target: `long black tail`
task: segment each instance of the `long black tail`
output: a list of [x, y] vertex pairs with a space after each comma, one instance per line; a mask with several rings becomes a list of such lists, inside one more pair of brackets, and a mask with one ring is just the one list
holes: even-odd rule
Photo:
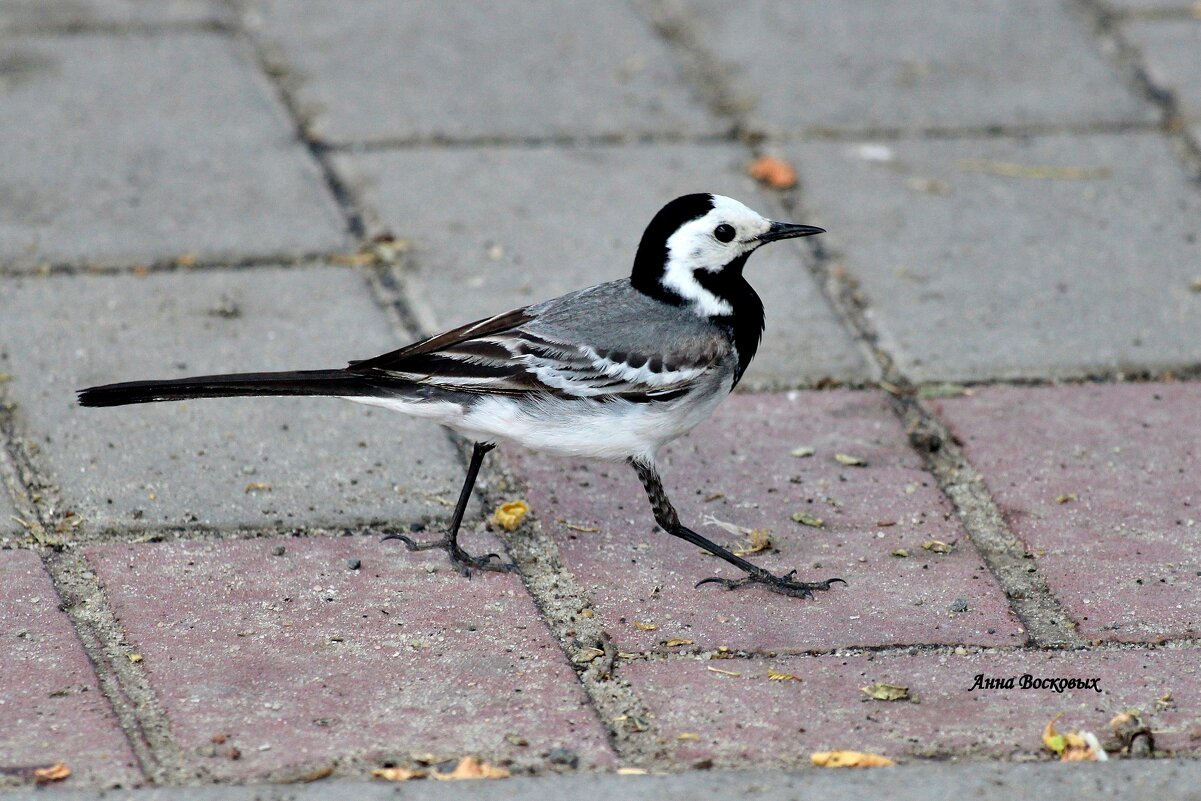
[[103, 407], [164, 401], [174, 401], [201, 398], [259, 396], [332, 396], [359, 397], [379, 394], [379, 388], [367, 377], [345, 369], [233, 374], [191, 377], [179, 379], [127, 382], [87, 388], [78, 392], [79, 404], [89, 407]]

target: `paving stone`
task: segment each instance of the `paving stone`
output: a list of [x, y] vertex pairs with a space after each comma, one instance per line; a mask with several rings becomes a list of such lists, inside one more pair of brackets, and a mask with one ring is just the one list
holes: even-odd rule
[[373, 301], [362, 276], [345, 268], [260, 270], [155, 273], [147, 277], [123, 276], [8, 279], [0, 303], [0, 339], [7, 352], [0, 369], [15, 375], [7, 390], [70, 504], [92, 530], [116, 527], [350, 524], [365, 520], [409, 521], [446, 516], [462, 480], [462, 464], [439, 426], [331, 398], [248, 398], [87, 409], [75, 405], [75, 389], [110, 382], [226, 372], [337, 367], [354, 358], [366, 358], [403, 344]]
[[[1154, 732], [1156, 750], [1185, 755], [1199, 750], [1198, 688], [1201, 666], [1195, 650], [1132, 650], [1092, 652], [981, 652], [962, 655], [927, 652], [781, 658], [764, 660], [633, 662], [621, 665], [620, 674], [646, 702], [672, 759], [681, 767], [712, 759], [722, 767], [807, 762], [812, 752], [847, 749], [878, 753], [894, 758], [985, 756], [1013, 758], [1052, 757], [1040, 741], [1044, 727], [1055, 714], [1065, 713], [1056, 725], [1060, 732], [1085, 729], [1107, 740], [1111, 717], [1131, 707], [1141, 709]], [[1024, 673], [1039, 678], [1098, 678], [1101, 691], [1077, 688], [1058, 693], [1051, 689], [970, 689], [979, 675], [1020, 681]], [[921, 703], [872, 701], [859, 689], [877, 681], [906, 687]], [[799, 680], [769, 681], [768, 669], [797, 676]], [[1173, 700], [1166, 708], [1156, 702], [1170, 692]], [[683, 732], [700, 736], [697, 740], [677, 740]], [[741, 674], [736, 676], [712, 672], [712, 668]]]
[[[492, 761], [544, 767], [551, 748], [570, 748], [584, 768], [611, 767], [615, 763], [603, 730], [566, 661], [516, 576], [491, 573], [464, 579], [447, 566], [441, 553], [412, 554], [369, 537], [99, 546], [87, 552], [170, 720], [172, 735], [193, 763], [221, 779], [286, 778], [338, 760], [340, 769], [361, 772], [386, 760], [430, 753], [450, 757], [472, 752]], [[498, 548], [496, 540], [472, 535], [468, 548]], [[526, 739], [528, 746], [513, 745], [505, 734]], [[225, 754], [238, 747], [242, 758], [232, 762]], [[348, 570], [348, 559], [361, 559], [361, 569]], [[218, 749], [211, 745], [215, 734], [227, 737]], [[272, 554], [281, 543], [287, 549], [281, 557]]]
[[1191, 289], [1201, 257], [1195, 221], [1201, 217], [1201, 199], [1166, 142], [1157, 136], [1130, 134], [874, 144], [805, 144], [791, 149], [806, 179], [807, 221], [831, 229], [825, 240], [860, 282], [885, 345], [910, 377], [920, 380], [1074, 376], [1139, 366], [1158, 370], [1201, 360], [1201, 294]]
[[0, 789], [32, 781], [31, 769], [62, 761], [68, 763], [73, 775], [65, 785], [129, 785], [142, 779], [134, 756], [110, 706], [101, 691], [91, 663], [65, 615], [59, 609], [60, 600], [36, 553], [11, 549], [0, 553], [0, 677]]
[[[667, 488], [686, 525], [721, 544], [743, 540], [703, 521], [714, 518], [749, 528], [767, 528], [778, 552], [750, 557], [777, 574], [796, 568], [803, 581], [840, 576], [850, 582], [807, 601], [773, 594], [759, 588], [692, 587], [699, 579], [713, 575], [737, 578], [739, 571], [656, 529], [644, 494], [632, 470], [624, 465], [573, 463], [520, 453], [507, 454], [528, 486], [528, 498], [543, 527], [552, 533], [566, 566], [588, 592], [603, 623], [624, 650], [642, 650], [672, 639], [693, 640], [693, 647], [770, 651], [911, 643], [1019, 644], [1023, 629], [1007, 608], [1004, 596], [967, 539], [932, 477], [927, 474], [883, 398], [875, 393], [836, 391], [763, 395], [735, 394], [689, 437], [667, 447], [661, 460]], [[929, 540], [958, 543], [952, 553], [940, 555], [921, 548]], [[797, 511], [821, 520], [823, 527], [809, 527], [789, 519]], [[862, 458], [867, 466], [844, 466], [834, 459], [840, 453]], [[813, 447], [815, 455], [800, 459], [789, 454], [798, 447]], [[949, 611], [962, 599], [966, 612]], [[890, 555], [905, 548], [908, 558]]]
[[[421, 305], [431, 311], [425, 323], [430, 329], [454, 325], [628, 274], [643, 230], [662, 205], [680, 194], [707, 190], [736, 197], [767, 215], [780, 215], [745, 174], [746, 151], [741, 147], [680, 145], [554, 149], [425, 150], [366, 154], [338, 162], [377, 211], [378, 224], [415, 243], [417, 269], [409, 282]], [[814, 383], [823, 378], [863, 380], [870, 375], [859, 352], [834, 317], [805, 267], [794, 242], [766, 247], [750, 261], [747, 274], [765, 300], [768, 327], [761, 348], [746, 377], [746, 384], [793, 385]]]
[[7, 489], [4, 485], [3, 472], [6, 466], [6, 456], [0, 452], [0, 540], [6, 536], [20, 534], [23, 528], [13, 519], [19, 516]]
[[1115, 11], [1152, 11], [1156, 12], [1165, 11], [1184, 13], [1195, 13], [1196, 5], [1195, 0], [1105, 0], [1105, 4]]
[[1180, 104], [1182, 113], [1190, 122], [1191, 130], [1201, 143], [1201, 90], [1195, 77], [1201, 72], [1201, 16], [1171, 20], [1138, 22], [1126, 25], [1123, 29], [1131, 42], [1139, 48], [1150, 79], [1156, 86], [1171, 91]]
[[681, 18], [694, 28], [701, 43], [728, 65], [741, 100], [752, 106], [749, 116], [752, 127], [773, 133], [802, 129], [1094, 124], [1154, 120], [1154, 110], [1120, 81], [1089, 34], [1088, 23], [1057, 4], [1031, 0], [988, 0], [967, 4], [951, 0], [896, 0], [866, 4], [845, 0], [835, 3], [794, 3], [781, 0], [734, 4], [713, 0], [683, 0]]
[[0, 184], [0, 264], [21, 268], [48, 262], [129, 263], [169, 260], [182, 256], [215, 259], [336, 249], [344, 245], [343, 222], [308, 153], [296, 140], [288, 118], [249, 55], [233, 41], [213, 34], [184, 33], [148, 36], [18, 36], [0, 43], [0, 156], [6, 166]]
[[1143, 384], [1129, 385], [981, 389], [974, 397], [938, 401], [934, 407], [964, 444], [967, 457], [982, 472], [1010, 527], [1034, 554], [1052, 592], [1065, 604], [1085, 638], [1148, 641], [1160, 637], [1194, 637], [1201, 634], [1201, 602], [1195, 590], [1201, 578], [1201, 496], [1196, 479], [1201, 467], [1201, 384]]
[[49, 2], [42, 0], [7, 0], [0, 8], [0, 31], [57, 28], [79, 29], [97, 26], [139, 27], [164, 24], [211, 24], [232, 22], [232, 14], [217, 0], [56, 0]]
[[334, 5], [275, 0], [254, 3], [252, 18], [301, 80], [300, 100], [315, 113], [317, 134], [338, 141], [441, 138], [620, 136], [720, 132], [727, 126], [709, 116], [682, 81], [667, 48], [625, 4], [534, 0], [520, 4], [431, 4], [360, 0], [353, 15]]

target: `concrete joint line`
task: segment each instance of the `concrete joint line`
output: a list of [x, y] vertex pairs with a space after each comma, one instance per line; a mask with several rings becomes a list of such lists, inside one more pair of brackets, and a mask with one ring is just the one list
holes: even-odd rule
[[1139, 94], [1159, 109], [1161, 116], [1159, 129], [1169, 140], [1196, 182], [1201, 182], [1201, 141], [1194, 141], [1189, 135], [1183, 111], [1173, 91], [1156, 83], [1146, 65], [1138, 48], [1130, 42], [1121, 29], [1118, 17], [1099, 0], [1073, 0], [1074, 5], [1092, 25], [1094, 35], [1100, 40], [1110, 45], [1108, 57], [1115, 67], [1124, 72], [1128, 83]]
[[145, 262], [49, 262], [35, 266], [31, 269], [23, 268], [16, 263], [0, 263], [0, 281], [6, 278], [90, 275], [109, 276], [135, 274], [255, 269], [264, 267], [295, 266], [309, 263], [328, 264], [345, 257], [345, 253], [320, 251], [299, 252], [286, 252], [242, 255], [225, 258], [205, 258], [192, 260], [185, 257], [175, 257]]
[[240, 26], [236, 36], [245, 43], [262, 73], [273, 88], [295, 129], [298, 138], [306, 147], [317, 166], [327, 188], [344, 218], [349, 234], [356, 240], [361, 241], [367, 234], [357, 197], [335, 168], [330, 157], [330, 150], [313, 130], [312, 116], [302, 105], [296, 94], [297, 79], [294, 72], [280, 54], [272, 52], [269, 46], [251, 32]]
[[[556, 544], [536, 519], [527, 522], [515, 532], [497, 531], [510, 558], [517, 564], [518, 573], [531, 596], [544, 622], [560, 645], [608, 736], [609, 743], [625, 766], [664, 770], [672, 766], [660, 754], [658, 729], [647, 707], [628, 682], [620, 677], [616, 658], [615, 647], [605, 632], [602, 620], [595, 614], [589, 617], [580, 613], [594, 607], [585, 590], [564, 566]], [[481, 472], [477, 493], [486, 510], [494, 508], [503, 497], [523, 495], [520, 484], [515, 481], [494, 452]], [[596, 654], [597, 649], [606, 654], [586, 662], [582, 661]], [[452, 436], [462, 447], [462, 439]]]
[[1022, 544], [1006, 524], [980, 473], [969, 463], [944, 425], [914, 397], [914, 385], [897, 367], [892, 355], [880, 345], [879, 334], [868, 317], [870, 303], [849, 271], [831, 269], [832, 256], [818, 243], [811, 243], [810, 268], [840, 316], [853, 329], [882, 373], [880, 384], [888, 393], [914, 448], [923, 456], [926, 466], [952, 504], [968, 536], [1006, 594], [1015, 613], [1023, 622], [1030, 646], [1068, 648], [1085, 646], [1064, 606], [1051, 593], [1040, 571]]
[[170, 737], [168, 725], [143, 672], [130, 661], [123, 646], [124, 636], [98, 582], [82, 555], [56, 542], [66, 520], [60, 492], [36, 463], [36, 445], [24, 435], [15, 407], [0, 394], [0, 443], [6, 447], [9, 458], [1, 463], [12, 461], [15, 475], [3, 477], [16, 482], [15, 498], [18, 511], [26, 515], [29, 533], [60, 598], [63, 609], [92, 664], [100, 686], [144, 774], [154, 783], [177, 783], [196, 778], [196, 772], [186, 772], [181, 751]]

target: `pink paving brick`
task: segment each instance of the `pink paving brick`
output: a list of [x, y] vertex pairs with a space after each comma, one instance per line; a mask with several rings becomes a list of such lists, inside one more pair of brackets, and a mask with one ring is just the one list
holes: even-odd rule
[[981, 389], [975, 396], [939, 401], [933, 406], [964, 444], [966, 455], [983, 475], [1014, 533], [1033, 551], [1053, 593], [1063, 601], [1086, 638], [1130, 641], [1201, 635], [1201, 427], [1201, 383]]
[[[613, 764], [604, 733], [561, 650], [553, 640], [517, 577], [492, 573], [465, 580], [447, 566], [442, 553], [410, 554], [396, 543], [379, 543], [373, 538], [316, 538], [99, 546], [88, 554], [168, 716], [173, 736], [195, 762], [218, 778], [259, 778], [349, 759], [371, 765], [416, 753], [452, 756], [471, 753], [520, 766], [544, 764], [547, 751], [562, 746], [578, 753], [582, 767]], [[464, 543], [479, 549], [495, 544], [473, 536]], [[507, 733], [527, 740], [527, 747], [506, 741]], [[223, 756], [233, 746], [242, 753], [236, 762]], [[212, 737], [226, 737], [213, 756]], [[362, 560], [360, 570], [348, 568], [352, 559]]]
[[[1201, 661], [1196, 650], [1128, 650], [1101, 652], [1064, 652], [1028, 651], [957, 654], [931, 652], [778, 658], [770, 660], [682, 660], [629, 663], [619, 670], [649, 706], [665, 748], [682, 767], [710, 758], [724, 766], [771, 763], [788, 765], [807, 764], [811, 752], [840, 749], [865, 750], [896, 758], [965, 755], [1020, 757], [1051, 755], [1042, 750], [1041, 734], [1050, 717], [1063, 712], [1059, 730], [1086, 729], [1105, 739], [1112, 716], [1131, 707], [1143, 710], [1159, 751], [1184, 754], [1201, 751]], [[1037, 677], [1099, 679], [1100, 694], [1093, 690], [1009, 689], [969, 691], [976, 675], [1019, 680], [1024, 673]], [[872, 700], [859, 689], [878, 681], [907, 687], [918, 702]], [[800, 680], [769, 681], [768, 668], [798, 676]], [[740, 674], [736, 676], [713, 672], [710, 667]], [[699, 740], [678, 739], [688, 733], [699, 735]], [[1169, 692], [1171, 702], [1158, 703]]]
[[[950, 506], [909, 445], [898, 420], [878, 393], [838, 391], [731, 396], [708, 422], [664, 450], [662, 462], [667, 487], [684, 523], [721, 544], [739, 539], [702, 521], [705, 514], [749, 528], [769, 528], [779, 552], [750, 557], [775, 573], [795, 568], [804, 580], [841, 576], [850, 583], [806, 600], [772, 594], [756, 586], [731, 592], [716, 586], [692, 587], [699, 579], [711, 575], [738, 576], [737, 570], [656, 529], [641, 485], [628, 465], [569, 462], [509, 451], [517, 473], [526, 480], [533, 509], [557, 542], [566, 566], [579, 578], [608, 629], [625, 649], [645, 649], [674, 638], [694, 640], [696, 648], [727, 647], [760, 651], [829, 649], [840, 646], [909, 643], [1019, 644], [1025, 638], [1000, 589], [965, 536]], [[927, 540], [959, 543], [952, 553], [942, 556], [920, 547]], [[789, 519], [795, 511], [823, 519], [822, 528], [804, 526]], [[834, 457], [841, 452], [867, 461], [866, 467], [842, 465]], [[790, 455], [797, 447], [813, 447], [815, 455], [803, 459]], [[899, 548], [909, 551], [907, 559], [890, 555]], [[651, 632], [634, 626], [634, 622], [658, 626]], [[962, 598], [968, 610], [950, 611]]]
[[19, 782], [17, 776], [29, 773], [21, 768], [42, 767], [62, 760], [73, 772], [66, 786], [84, 785], [125, 786], [138, 783], [142, 777], [131, 749], [106, 698], [102, 695], [93, 668], [66, 616], [59, 609], [60, 600], [37, 555], [27, 551], [0, 551], [0, 697], [0, 774], [0, 787]]

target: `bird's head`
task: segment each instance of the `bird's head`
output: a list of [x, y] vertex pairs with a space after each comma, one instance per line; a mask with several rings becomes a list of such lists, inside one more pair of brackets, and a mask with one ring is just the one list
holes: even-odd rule
[[631, 278], [633, 286], [644, 293], [676, 305], [685, 305], [707, 318], [732, 316], [738, 295], [748, 290], [742, 277], [742, 269], [751, 253], [764, 244], [783, 239], [823, 233], [824, 228], [771, 221], [734, 199], [719, 195], [702, 193], [682, 196], [670, 202], [659, 211], [645, 230], [636, 256]]

